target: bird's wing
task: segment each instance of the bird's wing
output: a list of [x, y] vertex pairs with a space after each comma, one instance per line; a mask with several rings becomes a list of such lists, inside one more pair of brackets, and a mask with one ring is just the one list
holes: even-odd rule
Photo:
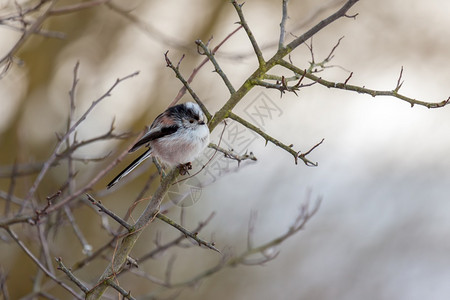
[[179, 126], [175, 125], [171, 125], [171, 126], [162, 127], [161, 129], [155, 129], [157, 128], [152, 129], [145, 134], [129, 151], [129, 152], [133, 152], [142, 146], [148, 143], [153, 140], [155, 140], [174, 133], [179, 129]]

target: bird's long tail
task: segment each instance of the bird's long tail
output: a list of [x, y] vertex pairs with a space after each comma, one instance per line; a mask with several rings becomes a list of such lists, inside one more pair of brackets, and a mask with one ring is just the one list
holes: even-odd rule
[[129, 165], [114, 178], [107, 186], [108, 189], [115, 185], [117, 182], [127, 175], [133, 170], [141, 163], [149, 157], [151, 156], [151, 149], [149, 149], [137, 158]]

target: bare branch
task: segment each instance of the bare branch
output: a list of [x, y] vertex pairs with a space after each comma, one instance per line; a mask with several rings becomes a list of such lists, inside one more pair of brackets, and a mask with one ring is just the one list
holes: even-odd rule
[[74, 283], [85, 293], [86, 293], [90, 290], [76, 277], [75, 277], [71, 270], [66, 267], [63, 263], [61, 258], [59, 257], [55, 259], [58, 265], [58, 269], [64, 272], [70, 280]]
[[257, 159], [251, 151], [248, 155], [246, 151], [246, 153], [242, 155], [239, 155], [232, 150], [227, 150], [223, 148], [222, 148], [217, 145], [210, 143], [208, 147], [216, 150], [224, 154], [225, 157], [228, 158], [235, 160], [238, 162], [238, 166], [240, 165], [241, 161], [248, 160], [257, 161]]
[[[346, 16], [347, 11], [355, 4], [360, 0], [348, 0], [340, 9], [333, 14], [328, 17], [320, 22], [301, 36], [295, 39], [285, 47], [291, 51], [301, 44], [305, 42], [313, 36], [318, 32], [328, 25], [340, 18]], [[283, 55], [284, 57], [287, 53]]]
[[228, 78], [219, 65], [213, 54], [204, 43], [200, 40], [196, 40], [195, 43], [200, 47], [201, 47], [204, 52], [203, 53], [207, 56], [214, 66], [215, 67], [215, 71], [219, 74], [227, 87], [231, 95], [235, 93], [235, 89], [231, 83]]
[[[282, 60], [279, 64], [284, 67], [298, 74], [305, 74], [305, 77], [321, 85], [325, 86], [329, 88], [333, 88], [352, 91], [362, 94], [367, 94], [373, 97], [380, 96], [389, 96], [394, 97], [409, 103], [412, 107], [415, 105], [419, 105], [424, 106], [428, 108], [438, 108], [448, 105], [450, 97], [440, 102], [427, 102], [411, 98], [398, 93], [394, 90], [390, 91], [383, 91], [370, 89], [363, 87], [341, 83], [328, 81], [305, 71], [297, 67], [286, 61]], [[401, 80], [401, 78], [398, 79]]]
[[122, 226], [128, 230], [128, 232], [131, 232], [133, 230], [133, 226], [132, 226], [125, 221], [110, 210], [105, 207], [101, 202], [94, 199], [91, 195], [87, 194], [86, 195], [87, 197], [90, 202], [94, 205], [98, 207], [100, 211], [105, 213], [108, 215]]
[[232, 119], [240, 123], [254, 132], [261, 136], [266, 140], [266, 145], [270, 140], [270, 142], [286, 151], [291, 154], [294, 158], [295, 164], [297, 164], [299, 158], [308, 166], [316, 166], [319, 164], [316, 162], [314, 163], [306, 158], [306, 154], [304, 155], [299, 155], [299, 152], [292, 149], [292, 147], [282, 143], [276, 139], [267, 134], [257, 127], [233, 113], [230, 113], [229, 116]]
[[188, 82], [187, 82], [179, 71], [179, 66], [181, 62], [182, 58], [175, 67], [168, 57], [168, 50], [164, 55], [167, 65], [167, 67], [171, 68], [175, 73], [177, 78], [183, 83], [184, 87], [188, 90], [192, 97], [201, 108], [208, 120], [211, 119], [211, 115], [204, 104], [203, 103], [199, 98], [195, 92], [193, 91]]
[[73, 290], [73, 289], [61, 281], [46, 268], [41, 263], [25, 245], [18, 237], [10, 228], [5, 228], [8, 233], [13, 239], [27, 255], [45, 274], [62, 287], [75, 297], [77, 299], [81, 300], [84, 298], [80, 296]]
[[129, 290], [128, 292], [121, 287], [117, 284], [111, 279], [108, 279], [107, 282], [108, 285], [112, 287], [116, 290], [125, 298], [131, 300], [137, 300], [131, 294], [131, 293]]
[[403, 70], [403, 66], [402, 65], [400, 72], [396, 87], [395, 86], [394, 92], [397, 93], [403, 84], [404, 81], [402, 81]]
[[253, 47], [255, 53], [257, 57], [259, 64], [260, 68], [261, 67], [265, 65], [265, 61], [263, 57], [262, 52], [257, 42], [245, 19], [242, 9], [243, 4], [238, 4], [236, 0], [232, 0], [231, 2], [235, 9], [240, 19], [240, 23], [244, 28], [248, 36]]
[[282, 16], [280, 24], [280, 35], [279, 40], [278, 49], [282, 49], [284, 46], [284, 42], [286, 31], [285, 32], [285, 27], [288, 16], [287, 12], [287, 8], [288, 0], [283, 0], [282, 5]]
[[[230, 38], [238, 31], [243, 27], [240, 25], [233, 31], [229, 34], [215, 47], [211, 50], [211, 54], [214, 55], [225, 42]], [[197, 67], [193, 69], [192, 73], [186, 81], [187, 83], [191, 83], [200, 69], [210, 60], [207, 56]], [[185, 84], [179, 91], [177, 95], [174, 99], [170, 104], [169, 106], [172, 106], [176, 104], [179, 100], [185, 93], [187, 89]], [[209, 116], [208, 121], [210, 118]]]
[[82, 10], [91, 8], [110, 2], [110, 0], [90, 0], [92, 1], [88, 1], [71, 5], [64, 6], [59, 8], [55, 8], [50, 11], [49, 14], [53, 16], [67, 14], [75, 12]]
[[186, 229], [172, 220], [168, 217], [160, 213], [158, 213], [155, 217], [175, 228], [181, 232], [186, 236], [184, 237], [189, 237], [198, 243], [199, 246], [203, 245], [204, 246], [219, 253], [221, 252], [215, 247], [215, 243], [211, 242], [208, 242], [198, 237], [198, 232], [191, 232]]
[[[95, 107], [99, 103], [106, 98], [110, 96], [115, 87], [123, 81], [138, 75], [140, 72], [135, 72], [122, 78], [118, 78], [114, 84], [101, 96], [97, 100], [93, 101], [91, 105], [85, 112], [72, 126], [61, 139], [61, 140], [56, 146], [54, 151], [50, 157], [45, 163], [43, 167], [37, 177], [32, 186], [29, 190], [26, 198], [24, 199], [27, 201], [31, 199], [40, 183], [45, 175], [56, 159], [61, 147], [65, 141], [76, 129], [86, 118], [89, 114]], [[78, 79], [78, 72], [79, 62], [76, 63], [74, 70], [74, 83], [71, 90], [75, 90]]]

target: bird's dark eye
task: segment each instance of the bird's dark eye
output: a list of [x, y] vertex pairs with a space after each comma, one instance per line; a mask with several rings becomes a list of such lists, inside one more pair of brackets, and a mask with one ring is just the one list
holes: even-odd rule
[[190, 119], [189, 121], [192, 125], [194, 123], [194, 119]]

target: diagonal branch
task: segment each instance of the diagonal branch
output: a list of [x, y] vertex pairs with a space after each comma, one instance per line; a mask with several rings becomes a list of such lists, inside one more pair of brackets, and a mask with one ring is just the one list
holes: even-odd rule
[[247, 23], [243, 14], [242, 9], [243, 4], [239, 4], [234, 0], [231, 1], [231, 2], [235, 9], [240, 19], [240, 23], [244, 28], [248, 36], [253, 47], [255, 53], [257, 57], [259, 64], [260, 67], [263, 67], [265, 65], [265, 61], [263, 57], [262, 52], [252, 32]]
[[318, 32], [328, 25], [340, 18], [345, 17], [348, 10], [355, 4], [360, 0], [348, 0], [340, 9], [333, 14], [328, 17], [317, 24], [312, 28], [305, 33], [294, 40], [286, 46], [286, 51], [290, 52], [298, 46], [304, 43]]
[[214, 242], [208, 242], [198, 237], [198, 232], [191, 232], [175, 222], [165, 215], [158, 213], [155, 217], [175, 228], [181, 232], [187, 237], [189, 237], [197, 242], [200, 247], [202, 245], [210, 249], [220, 253], [220, 252], [215, 246]]
[[[265, 74], [272, 68], [280, 63], [283, 59], [288, 54], [301, 44], [306, 41], [322, 29], [341, 17], [345, 17], [347, 12], [358, 0], [348, 0], [340, 9], [330, 16], [320, 22], [311, 29], [290, 43], [285, 47], [278, 50], [273, 57], [266, 62], [260, 65], [230, 97], [228, 101], [219, 109], [210, 121], [209, 126], [210, 131], [212, 132], [216, 126], [226, 118], [233, 109], [251, 89], [255, 86], [255, 82], [264, 78]], [[231, 2], [235, 7], [238, 13], [242, 13], [241, 7], [234, 1]], [[252, 41], [254, 38], [250, 31], [247, 31], [248, 25], [243, 23], [244, 28]], [[261, 50], [257, 47], [255, 51], [259, 50], [259, 54]], [[261, 55], [258, 60], [263, 60]]]
[[10, 229], [11, 228], [5, 228], [8, 233], [13, 239], [40, 269], [49, 277], [58, 284], [65, 289], [77, 299], [82, 300], [82, 297], [81, 297], [69, 286], [60, 280], [46, 268], [42, 264], [25, 245], [18, 237], [15, 232]]
[[213, 54], [204, 43], [200, 40], [196, 40], [195, 43], [200, 47], [201, 47], [204, 52], [203, 53], [207, 56], [214, 66], [215, 67], [215, 71], [220, 75], [228, 89], [230, 93], [231, 94], [235, 93], [235, 89], [231, 83], [228, 78], [219, 65]]
[[[311, 152], [311, 150], [307, 152], [307, 154], [301, 154], [301, 152], [295, 151], [292, 147], [285, 144], [270, 136], [254, 125], [245, 120], [238, 116], [233, 113], [229, 113], [229, 117], [243, 125], [259, 135], [265, 139], [266, 143], [270, 141], [270, 142], [286, 151], [291, 154], [294, 158], [295, 164], [297, 164], [299, 158], [308, 166], [317, 166], [318, 164], [317, 162], [313, 162], [306, 158], [306, 155]], [[321, 141], [320, 143], [317, 145], [320, 145]], [[316, 145], [314, 148], [318, 146]]]
[[[91, 105], [85, 112], [70, 128], [61, 139], [57, 145], [54, 151], [50, 157], [45, 163], [43, 167], [37, 177], [32, 186], [29, 190], [26, 198], [25, 199], [26, 201], [30, 200], [33, 196], [37, 188], [45, 175], [57, 158], [59, 150], [65, 142], [65, 141], [76, 129], [86, 118], [93, 109], [103, 100], [111, 95], [111, 93], [117, 85], [123, 81], [135, 76], [136, 76], [140, 73], [138, 71], [131, 74], [121, 78], [118, 78], [112, 86], [101, 96], [97, 100], [93, 101]], [[74, 70], [74, 82], [72, 87], [72, 91], [75, 90], [78, 80], [78, 72], [79, 62], [76, 63]]]

